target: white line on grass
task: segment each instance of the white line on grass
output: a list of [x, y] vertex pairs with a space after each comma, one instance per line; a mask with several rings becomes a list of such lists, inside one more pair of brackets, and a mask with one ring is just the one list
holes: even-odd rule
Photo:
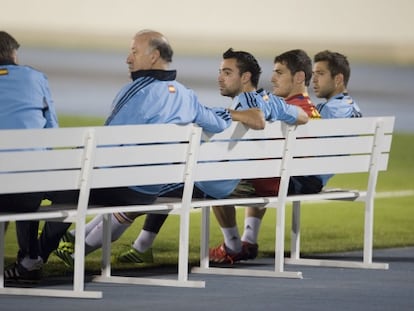
[[385, 198], [398, 197], [413, 196], [414, 194], [414, 190], [403, 190], [401, 191], [394, 191], [384, 192], [380, 192], [375, 195], [375, 198]]
[[[414, 190], [409, 189], [407, 190], [396, 191], [380, 192], [376, 193], [375, 198], [376, 199], [388, 198], [397, 197], [401, 197], [414, 196]], [[330, 200], [317, 200], [313, 201], [308, 201], [305, 203], [310, 204], [333, 203], [332, 202], [334, 201]], [[244, 208], [247, 206], [237, 206], [237, 208]], [[202, 209], [200, 209], [196, 209], [192, 211], [198, 211]]]

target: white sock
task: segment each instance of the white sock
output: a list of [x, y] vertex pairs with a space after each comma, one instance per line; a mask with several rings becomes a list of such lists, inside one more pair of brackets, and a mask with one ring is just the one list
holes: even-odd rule
[[[103, 228], [103, 221], [101, 220], [88, 234], [85, 239], [85, 246], [86, 250], [84, 251], [88, 254], [93, 251], [101, 247], [102, 246]], [[112, 242], [118, 239], [133, 222], [129, 219], [126, 221], [121, 223], [114, 215], [111, 215], [111, 240]]]
[[98, 223], [102, 222], [103, 216], [104, 215], [96, 215], [92, 220], [87, 223], [85, 227], [85, 232], [87, 236]]
[[149, 249], [152, 245], [157, 235], [156, 233], [144, 230], [141, 230], [140, 234], [134, 242], [132, 246], [133, 248], [142, 253]]
[[252, 244], [256, 244], [258, 239], [258, 235], [261, 223], [261, 219], [260, 219], [256, 217], [247, 217], [245, 218], [244, 227], [244, 232], [242, 237], [241, 240]]
[[37, 270], [41, 269], [43, 262], [42, 258], [39, 255], [37, 259], [32, 259], [28, 256], [25, 256], [20, 262], [20, 263], [26, 270], [30, 271]]
[[233, 253], [237, 253], [241, 251], [242, 247], [242, 245], [240, 237], [238, 230], [239, 229], [235, 226], [236, 227], [225, 228], [221, 228], [224, 238], [224, 243], [226, 247], [229, 251]]
[[[102, 221], [103, 217], [103, 215], [97, 215], [90, 221], [86, 224], [85, 229], [85, 234], [88, 235], [91, 231], [98, 223]], [[75, 228], [71, 230], [70, 229], [69, 234], [71, 234], [74, 238], [75, 236], [76, 228], [75, 230]]]

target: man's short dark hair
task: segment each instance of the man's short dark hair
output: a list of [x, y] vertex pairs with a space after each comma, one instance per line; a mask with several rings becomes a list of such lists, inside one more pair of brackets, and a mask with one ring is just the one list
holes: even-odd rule
[[305, 86], [309, 86], [312, 75], [312, 59], [308, 56], [306, 52], [300, 49], [295, 49], [283, 53], [275, 57], [274, 63], [280, 63], [286, 65], [292, 75], [293, 75], [297, 72], [303, 71], [305, 74]]
[[314, 62], [326, 61], [328, 63], [328, 67], [332, 77], [336, 76], [338, 74], [343, 74], [345, 87], [347, 86], [350, 76], [350, 66], [346, 56], [342, 54], [336, 52], [332, 52], [328, 50], [325, 50], [318, 53], [314, 56]]
[[0, 63], [12, 63], [14, 62], [13, 57], [13, 52], [19, 48], [20, 46], [18, 42], [11, 35], [4, 31], [0, 31]]
[[247, 52], [243, 51], [234, 51], [231, 47], [225, 52], [223, 54], [223, 59], [229, 59], [234, 58], [237, 62], [237, 66], [241, 74], [247, 72], [251, 72], [251, 82], [254, 87], [257, 88], [259, 81], [261, 73], [262, 73], [261, 68], [256, 59], [253, 55]]

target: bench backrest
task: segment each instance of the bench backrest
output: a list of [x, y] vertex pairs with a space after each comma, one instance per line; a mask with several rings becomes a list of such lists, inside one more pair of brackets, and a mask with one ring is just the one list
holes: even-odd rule
[[30, 130], [30, 137], [27, 130], [0, 130], [0, 193], [11, 193], [62, 190], [102, 187], [116, 187], [165, 183], [186, 182], [190, 175], [189, 156], [196, 156], [202, 130], [193, 124], [183, 126], [172, 124], [155, 124], [153, 125], [141, 125], [88, 127]]
[[92, 129], [86, 128], [59, 128], [61, 129], [0, 130], [0, 193], [12, 193], [80, 189], [82, 172], [85, 165], [85, 154], [93, 149], [90, 138]]
[[[0, 193], [8, 193], [81, 189], [81, 187], [113, 187], [167, 183], [184, 182], [186, 176], [191, 176], [187, 162], [188, 155], [196, 156], [198, 145], [194, 143], [200, 136], [200, 129], [193, 125], [181, 126], [172, 124], [134, 125], [107, 127], [88, 127], [30, 130], [30, 138], [25, 130], [0, 130]], [[260, 131], [250, 130], [240, 123], [234, 123], [229, 129], [217, 134], [203, 134], [194, 179], [198, 181], [247, 178], [274, 177], [285, 175], [305, 175], [365, 172], [371, 170], [385, 170], [387, 166], [394, 121], [394, 116], [381, 118], [370, 118], [314, 120], [305, 125], [296, 127], [279, 122], [268, 123], [265, 129]]]
[[300, 126], [296, 129], [295, 134], [296, 138], [290, 153], [292, 160], [290, 164], [290, 174], [294, 176], [307, 175], [368, 172], [373, 169], [378, 170], [386, 170], [391, 146], [392, 134], [394, 122], [394, 117], [389, 117], [375, 118], [362, 118], [318, 120], [312, 120], [305, 125]]
[[[168, 183], [182, 183], [191, 175], [192, 165], [190, 157], [196, 157], [201, 134], [201, 129], [194, 125], [181, 126], [173, 124], [153, 125], [146, 125], [121, 126], [111, 127], [102, 127], [96, 128], [96, 152], [91, 181], [91, 188], [114, 187], [137, 185], [148, 185]], [[116, 141], [119, 146], [114, 146]]]
[[261, 131], [250, 130], [241, 124], [236, 123], [221, 133], [210, 135], [204, 134], [200, 148], [200, 153], [195, 174], [195, 181], [276, 177], [281, 177], [278, 198], [278, 204], [283, 205], [286, 199], [290, 176], [299, 176], [329, 174], [368, 172], [368, 196], [371, 200], [375, 191], [378, 171], [386, 170], [391, 145], [394, 117], [317, 120], [312, 120], [305, 125], [297, 126], [291, 126], [279, 121], [267, 123], [265, 130]]

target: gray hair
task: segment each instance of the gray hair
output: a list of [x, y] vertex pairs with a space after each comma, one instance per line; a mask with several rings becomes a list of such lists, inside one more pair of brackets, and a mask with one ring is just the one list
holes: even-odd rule
[[159, 32], [153, 30], [147, 29], [145, 29], [138, 32], [137, 32], [136, 36], [146, 36], [148, 37], [149, 47], [153, 50], [158, 50], [160, 54], [160, 57], [166, 62], [171, 63], [172, 61], [173, 52], [172, 48], [170, 44], [164, 35]]

